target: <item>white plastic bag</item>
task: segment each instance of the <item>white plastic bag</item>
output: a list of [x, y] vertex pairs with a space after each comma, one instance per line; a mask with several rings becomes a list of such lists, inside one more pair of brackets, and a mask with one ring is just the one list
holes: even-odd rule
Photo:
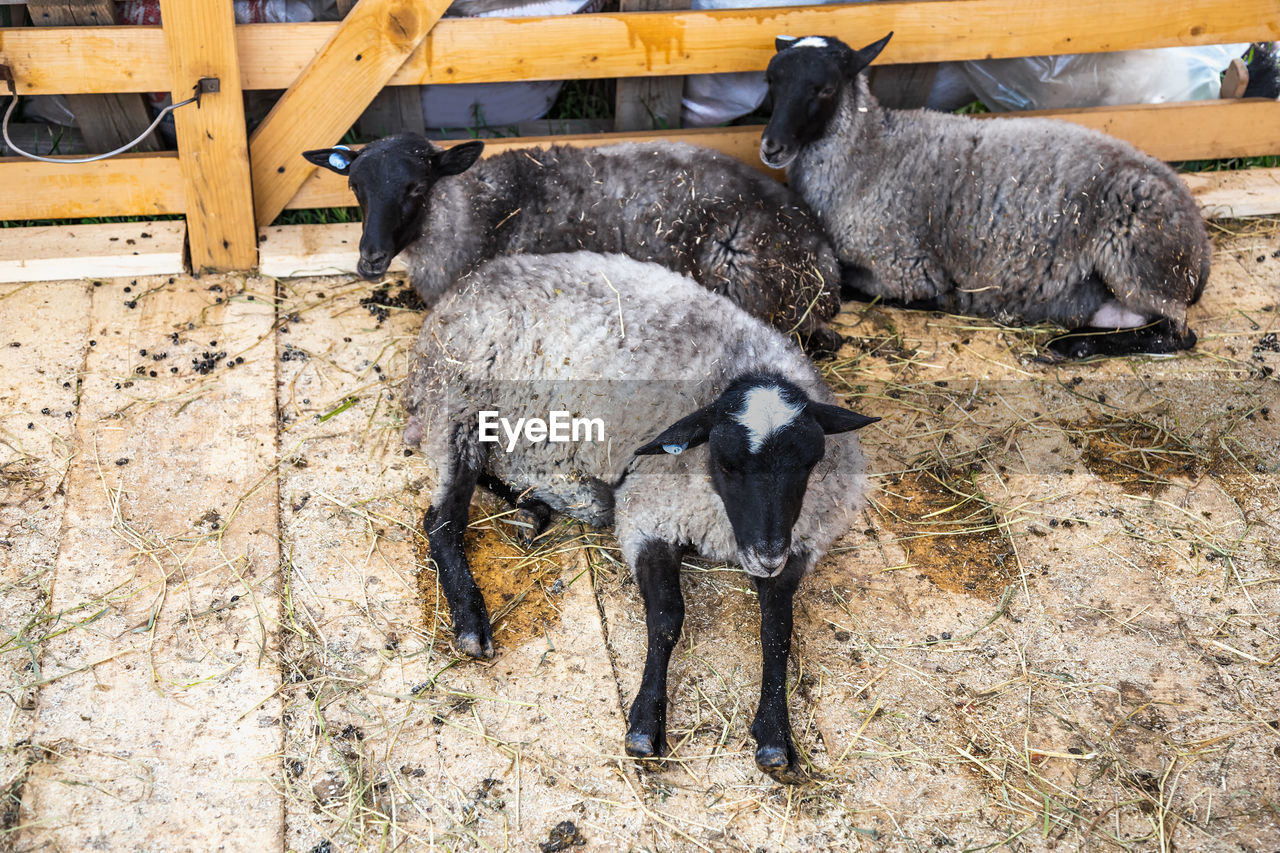
[[957, 64], [976, 96], [994, 111], [1053, 109], [1120, 104], [1155, 103], [1217, 99], [1219, 94], [1220, 75], [1231, 61], [1246, 51], [1249, 44], [1237, 44], [1088, 54], [970, 61]]
[[[519, 81], [510, 83], [435, 84], [420, 87], [425, 125], [429, 128], [455, 130], [480, 126], [501, 127], [538, 119], [546, 115], [562, 88], [562, 81]], [[450, 17], [529, 17], [574, 14], [594, 10], [599, 0], [456, 0], [445, 13]]]

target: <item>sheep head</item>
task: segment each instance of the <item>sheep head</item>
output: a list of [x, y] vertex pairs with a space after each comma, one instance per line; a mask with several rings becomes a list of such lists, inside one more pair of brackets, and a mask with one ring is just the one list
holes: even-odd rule
[[859, 429], [878, 420], [840, 407], [811, 400], [799, 386], [777, 375], [750, 374], [737, 378], [714, 402], [680, 419], [636, 451], [636, 455], [678, 454], [704, 443], [708, 444], [708, 475], [723, 504], [734, 534], [741, 564], [750, 576], [773, 577], [783, 570], [791, 551], [791, 534], [802, 508], [810, 473], [826, 452], [824, 436]]
[[892, 32], [883, 38], [859, 50], [854, 50], [837, 38], [826, 36], [793, 37], [778, 36], [775, 43], [777, 52], [768, 65], [766, 78], [773, 107], [772, 116], [762, 136], [760, 151], [761, 161], [773, 168], [784, 168], [792, 162], [802, 147], [824, 136], [840, 102], [842, 92], [855, 83], [858, 74], [878, 56], [892, 36]]
[[485, 144], [478, 139], [443, 149], [417, 134], [400, 134], [376, 141], [358, 150], [341, 147], [303, 151], [303, 156], [313, 164], [347, 177], [362, 212], [363, 224], [357, 273], [369, 280], [375, 280], [385, 273], [392, 259], [420, 236], [432, 189], [439, 179], [461, 173], [476, 162]]

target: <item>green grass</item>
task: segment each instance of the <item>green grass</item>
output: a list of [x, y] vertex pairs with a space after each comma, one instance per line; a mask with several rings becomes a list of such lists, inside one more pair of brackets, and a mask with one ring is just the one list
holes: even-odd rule
[[1178, 172], [1226, 171], [1241, 170], [1255, 168], [1273, 168], [1280, 167], [1280, 155], [1266, 155], [1264, 156], [1229, 158], [1213, 160], [1203, 160], [1185, 161], [1171, 164]]
[[285, 210], [274, 220], [273, 225], [312, 225], [357, 222], [362, 221], [359, 207], [336, 207], [328, 208]]
[[17, 220], [0, 220], [0, 228], [9, 228], [43, 226], [98, 224], [140, 222], [145, 222], [163, 220], [177, 220], [185, 218], [182, 214], [157, 214], [145, 216], [87, 217], [83, 218], [45, 219]]
[[566, 80], [557, 98], [548, 112], [546, 119], [551, 120], [586, 119], [611, 119], [615, 117], [616, 80], [611, 79]]

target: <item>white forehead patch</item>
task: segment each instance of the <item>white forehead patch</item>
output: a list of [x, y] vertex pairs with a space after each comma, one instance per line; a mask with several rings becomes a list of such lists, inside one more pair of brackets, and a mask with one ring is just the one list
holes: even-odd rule
[[827, 41], [824, 38], [813, 36], [800, 39], [791, 46], [795, 48], [808, 47], [824, 48], [829, 46]]
[[773, 386], [757, 386], [746, 391], [743, 408], [733, 416], [736, 421], [747, 429], [749, 448], [752, 453], [758, 452], [769, 436], [791, 423], [802, 412], [803, 404], [788, 403], [782, 398], [781, 389]]

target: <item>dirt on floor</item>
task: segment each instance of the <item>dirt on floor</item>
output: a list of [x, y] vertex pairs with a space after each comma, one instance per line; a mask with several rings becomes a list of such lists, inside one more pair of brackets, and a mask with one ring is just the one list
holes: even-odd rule
[[401, 282], [223, 277], [65, 282], [0, 286], [0, 677], [0, 849], [573, 850], [1280, 850], [1280, 344], [1280, 222], [1216, 222], [1213, 282], [1190, 316], [1201, 344], [1182, 356], [1057, 365], [1038, 358], [1050, 330], [1002, 328], [984, 320], [848, 304], [837, 325], [852, 340], [823, 371], [852, 407], [884, 419], [859, 433], [874, 481], [865, 513], [800, 587], [788, 700], [806, 782], [781, 787], [755, 769], [750, 729], [760, 680], [759, 614], [751, 583], [734, 567], [688, 560], [684, 574], [686, 625], [671, 665], [668, 760], [639, 767], [622, 752], [627, 712], [644, 664], [644, 609], [610, 534], [559, 518], [529, 547], [501, 501], [479, 494], [465, 544], [495, 624], [496, 657], [480, 662], [458, 656], [421, 527], [435, 475], [431, 461], [403, 450], [397, 390], [422, 313]]

